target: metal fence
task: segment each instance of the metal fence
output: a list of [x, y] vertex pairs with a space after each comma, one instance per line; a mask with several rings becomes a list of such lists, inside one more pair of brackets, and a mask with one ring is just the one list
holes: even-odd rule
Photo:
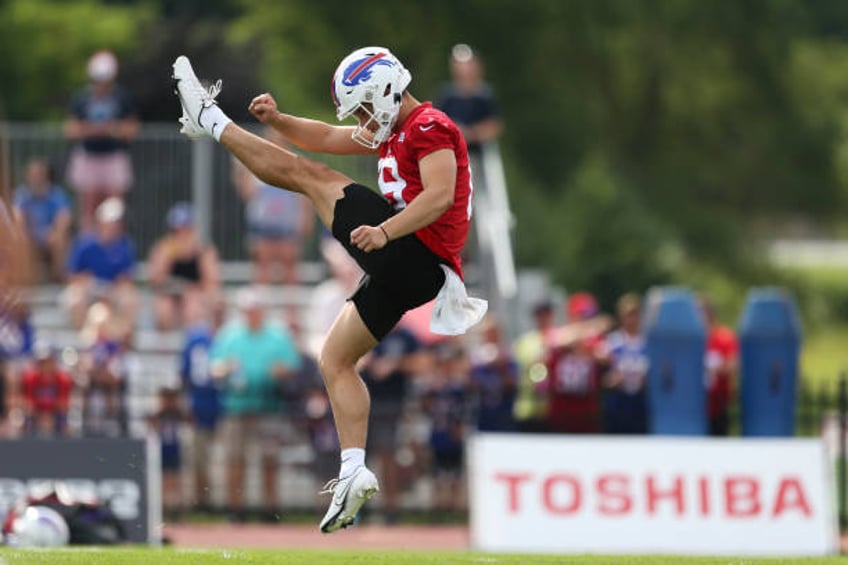
[[[197, 212], [210, 227], [210, 239], [218, 246], [222, 259], [229, 261], [245, 260], [247, 256], [243, 235], [246, 230], [243, 207], [232, 181], [232, 160], [223, 147], [209, 141], [207, 150], [202, 150], [204, 145], [190, 142], [178, 133], [178, 123], [145, 123], [130, 147], [135, 182], [128, 194], [127, 232], [131, 234], [141, 255], [145, 256], [154, 242], [165, 230], [165, 216], [169, 207], [177, 201], [192, 201], [199, 205], [197, 189], [207, 190], [209, 207], [201, 206]], [[73, 195], [71, 188], [65, 181], [67, 165], [73, 144], [64, 137], [61, 123], [0, 123], [0, 185], [14, 189], [21, 181], [27, 161], [36, 156], [47, 158], [53, 167], [55, 180]], [[376, 159], [368, 156], [340, 156], [322, 155], [317, 158], [364, 184], [374, 185]], [[315, 258], [316, 246], [309, 245], [306, 258]], [[193, 189], [199, 178], [203, 184]], [[247, 129], [259, 130], [254, 124]]]

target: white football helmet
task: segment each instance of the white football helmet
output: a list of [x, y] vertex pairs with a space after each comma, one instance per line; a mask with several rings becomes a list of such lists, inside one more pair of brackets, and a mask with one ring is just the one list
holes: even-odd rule
[[[365, 123], [359, 123], [352, 136], [355, 141], [370, 149], [375, 149], [389, 137], [397, 119], [403, 92], [411, 82], [411, 74], [388, 49], [381, 47], [367, 47], [356, 50], [343, 59], [335, 71], [331, 85], [333, 100], [337, 108], [337, 117], [341, 122], [361, 109], [369, 116]], [[378, 124], [376, 130], [372, 132], [369, 128], [373, 124]]]
[[53, 509], [43, 506], [28, 506], [19, 514], [13, 517], [8, 529], [5, 533], [6, 541], [9, 545], [24, 548], [61, 547], [69, 544], [70, 538], [69, 528], [63, 517]]

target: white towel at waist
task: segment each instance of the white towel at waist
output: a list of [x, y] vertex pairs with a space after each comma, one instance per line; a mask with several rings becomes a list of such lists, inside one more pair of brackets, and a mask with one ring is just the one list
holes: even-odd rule
[[430, 322], [430, 331], [435, 334], [446, 335], [458, 335], [463, 334], [471, 327], [481, 320], [487, 311], [488, 305], [486, 300], [468, 296], [464, 283], [454, 271], [445, 265], [441, 265], [446, 275], [445, 282], [435, 299], [435, 303]]

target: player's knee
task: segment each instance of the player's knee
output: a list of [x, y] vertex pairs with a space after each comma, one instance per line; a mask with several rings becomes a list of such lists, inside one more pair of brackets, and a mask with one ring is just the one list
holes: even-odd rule
[[353, 363], [346, 362], [344, 359], [330, 351], [325, 347], [321, 352], [318, 361], [320, 371], [326, 381], [328, 382], [345, 374], [353, 369]]

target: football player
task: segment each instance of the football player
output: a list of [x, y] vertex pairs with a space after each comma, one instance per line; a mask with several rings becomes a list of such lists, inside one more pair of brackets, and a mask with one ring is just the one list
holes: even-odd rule
[[248, 108], [261, 122], [274, 128], [296, 146], [306, 151], [336, 154], [379, 154], [378, 183], [381, 195], [330, 168], [276, 146], [236, 126], [216, 104], [220, 81], [205, 89], [195, 75], [187, 57], [179, 57], [173, 65], [176, 87], [183, 109], [182, 132], [192, 138], [213, 136], [262, 181], [304, 194], [310, 199], [320, 219], [366, 272], [357, 290], [341, 311], [328, 334], [319, 361], [331, 402], [341, 445], [340, 475], [328, 483], [325, 490], [334, 496], [319, 529], [327, 534], [352, 524], [361, 505], [379, 490], [377, 479], [365, 465], [365, 448], [370, 401], [368, 391], [355, 369], [356, 363], [393, 328], [405, 312], [437, 298], [430, 327], [443, 333], [462, 333], [485, 314], [485, 302], [467, 297], [463, 283], [460, 254], [467, 237], [471, 215], [471, 185], [466, 143], [457, 125], [428, 102], [420, 102], [407, 90], [412, 75], [387, 48], [369, 47], [356, 50], [340, 61], [330, 85], [339, 120], [356, 118], [356, 126], [339, 126], [282, 113], [271, 94], [258, 95]]

